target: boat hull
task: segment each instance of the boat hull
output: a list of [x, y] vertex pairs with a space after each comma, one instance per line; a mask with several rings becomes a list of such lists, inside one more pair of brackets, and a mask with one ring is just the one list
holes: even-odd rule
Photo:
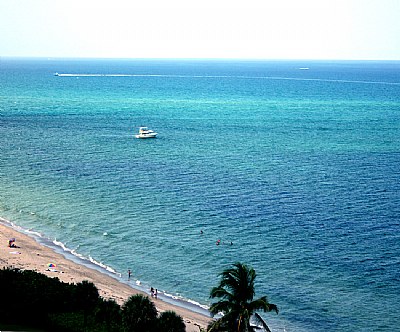
[[152, 138], [156, 138], [157, 134], [139, 134], [134, 136], [137, 138], [142, 139]]

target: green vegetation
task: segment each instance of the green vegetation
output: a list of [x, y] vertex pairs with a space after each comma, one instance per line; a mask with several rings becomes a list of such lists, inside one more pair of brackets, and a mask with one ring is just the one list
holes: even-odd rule
[[37, 272], [17, 269], [1, 269], [0, 274], [0, 330], [6, 329], [30, 331], [58, 331], [62, 332], [87, 331], [132, 331], [151, 332], [155, 331], [184, 332], [185, 326], [181, 317], [171, 312], [165, 312], [159, 315], [153, 303], [146, 296], [136, 295], [129, 298], [121, 308], [115, 301], [101, 298], [94, 284], [86, 281], [76, 284], [70, 284], [62, 282], [57, 278], [51, 278]]
[[157, 311], [153, 303], [149, 298], [139, 295], [135, 295], [137, 296], [132, 296], [127, 300], [123, 306], [123, 311], [122, 316], [123, 326], [125, 331], [139, 332], [145, 330], [150, 332], [152, 331], [156, 331], [156, 327]]
[[260, 315], [256, 311], [261, 310], [265, 312], [275, 311], [278, 314], [278, 307], [274, 304], [269, 303], [266, 296], [254, 300], [255, 290], [254, 283], [256, 276], [255, 270], [242, 263], [237, 263], [232, 266], [234, 267], [224, 270], [221, 274], [220, 284], [212, 289], [210, 295], [211, 298], [219, 298], [220, 300], [212, 304], [209, 311], [214, 315], [222, 313], [222, 317], [210, 323], [207, 331], [212, 332], [247, 332], [256, 330], [257, 329], [249, 324], [252, 316], [256, 323], [261, 325], [265, 331], [270, 331], [267, 325]]
[[[68, 332], [83, 331], [88, 332], [93, 331], [104, 332], [108, 331], [151, 332], [185, 332], [185, 325], [182, 318], [174, 312], [168, 311], [158, 314], [155, 305], [147, 296], [139, 295], [132, 296], [121, 306], [113, 300], [107, 300], [102, 298], [94, 284], [86, 281], [76, 284], [63, 283], [57, 278], [51, 278], [37, 272], [15, 269], [2, 269], [0, 273], [0, 330], [4, 329], [18, 331], [53, 331]], [[214, 315], [222, 313], [221, 317], [211, 322], [207, 328], [207, 332], [246, 332], [255, 331], [255, 327], [250, 324], [251, 318], [266, 331], [271, 331], [257, 311], [269, 312], [274, 311], [278, 313], [277, 305], [269, 303], [265, 296], [254, 300], [255, 291], [254, 284], [256, 274], [254, 269], [242, 263], [235, 263], [233, 267], [222, 271], [219, 285], [211, 290], [210, 297], [220, 299], [211, 305], [210, 312]]]

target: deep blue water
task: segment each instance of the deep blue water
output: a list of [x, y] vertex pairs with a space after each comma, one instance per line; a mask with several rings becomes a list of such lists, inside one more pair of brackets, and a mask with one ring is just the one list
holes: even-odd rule
[[[196, 60], [105, 60], [17, 59], [1, 58], [0, 66], [0, 216], [26, 229], [34, 231], [81, 256], [106, 266], [125, 280], [129, 267], [145, 289], [152, 286], [168, 294], [208, 306], [210, 289], [218, 283], [218, 273], [238, 260], [254, 267], [257, 273], [257, 296], [265, 295], [281, 309], [280, 313], [264, 315], [274, 331], [395, 331], [400, 325], [398, 297], [400, 290], [400, 62], [248, 61]], [[160, 133], [156, 140], [138, 140], [133, 137], [139, 125], [146, 125]], [[219, 238], [223, 245], [215, 246]]]

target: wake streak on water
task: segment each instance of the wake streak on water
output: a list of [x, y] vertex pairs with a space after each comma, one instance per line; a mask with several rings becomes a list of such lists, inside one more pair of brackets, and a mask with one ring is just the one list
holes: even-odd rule
[[247, 79], [280, 80], [307, 81], [331, 82], [342, 83], [350, 83], [371, 84], [394, 85], [400, 85], [400, 82], [371, 81], [349, 80], [322, 79], [318, 78], [296, 78], [292, 77], [256, 76], [252, 76], [218, 75], [176, 75], [154, 74], [82, 74], [64, 73], [62, 74], [56, 73], [55, 76], [62, 77], [149, 77], [172, 78], [226, 78]]

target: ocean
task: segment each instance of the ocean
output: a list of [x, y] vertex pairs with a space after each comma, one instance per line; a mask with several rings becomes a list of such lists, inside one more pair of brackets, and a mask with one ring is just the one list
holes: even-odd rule
[[[0, 216], [51, 246], [80, 261], [92, 264], [126, 282], [128, 269], [132, 270], [131, 285], [142, 289], [157, 288], [162, 298], [201, 310], [210, 304], [209, 292], [219, 281], [218, 274], [235, 262], [244, 262], [256, 269], [256, 298], [265, 295], [280, 308], [280, 313], [261, 314], [274, 331], [400, 331], [400, 129], [400, 61], [265, 61], [211, 60], [45, 59], [0, 58]], [[133, 136], [143, 124], [159, 133], [157, 139], [139, 140]]]

